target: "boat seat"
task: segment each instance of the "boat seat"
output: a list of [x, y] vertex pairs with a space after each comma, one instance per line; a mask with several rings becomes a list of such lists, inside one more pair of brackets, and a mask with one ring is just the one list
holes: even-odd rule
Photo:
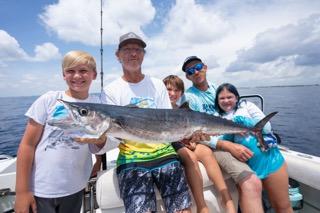
[[[123, 206], [123, 202], [119, 195], [118, 180], [117, 182], [116, 169], [114, 168], [111, 169], [106, 171], [99, 172], [96, 184], [96, 197], [99, 207], [102, 211], [104, 210], [107, 212], [112, 212], [111, 209], [121, 208]], [[204, 188], [205, 188], [212, 185], [212, 183], [209, 179], [206, 173], [204, 166], [200, 163], [199, 163], [201, 171], [203, 178]], [[233, 181], [229, 175], [225, 173], [223, 173], [223, 175], [227, 183], [227, 180], [232, 181], [233, 185]], [[155, 187], [156, 194], [157, 200], [161, 200], [161, 198], [159, 192]], [[233, 196], [237, 203], [237, 195]], [[234, 191], [236, 191], [236, 189], [234, 186]], [[216, 204], [219, 205], [221, 204]]]

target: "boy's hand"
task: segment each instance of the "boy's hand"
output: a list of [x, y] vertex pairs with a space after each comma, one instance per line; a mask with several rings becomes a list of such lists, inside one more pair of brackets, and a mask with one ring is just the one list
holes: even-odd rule
[[192, 151], [194, 151], [196, 149], [196, 145], [198, 144], [194, 143], [189, 143], [184, 145], [186, 146], [186, 147]]
[[210, 139], [210, 135], [207, 134], [200, 131], [195, 131], [191, 136], [180, 141], [186, 146], [186, 147], [193, 151], [194, 150], [195, 150], [197, 143], [200, 143], [202, 141], [209, 141]]
[[210, 141], [210, 135], [202, 132], [202, 131], [198, 130], [200, 131], [195, 131], [191, 136], [182, 140], [181, 142], [185, 144], [192, 143], [198, 143], [202, 141]]
[[16, 213], [29, 213], [29, 209], [32, 209], [32, 212], [35, 213], [37, 212], [37, 208], [35, 199], [32, 193], [31, 192], [28, 192], [24, 193], [17, 193], [16, 196], [15, 204], [14, 209]]
[[102, 147], [105, 145], [107, 138], [106, 134], [102, 134], [99, 138], [73, 138], [76, 142], [83, 143], [95, 144], [96, 145], [101, 148]]

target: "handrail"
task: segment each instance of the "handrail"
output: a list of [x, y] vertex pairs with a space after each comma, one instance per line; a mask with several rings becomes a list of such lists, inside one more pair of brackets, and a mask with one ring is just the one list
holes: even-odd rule
[[240, 99], [251, 98], [258, 98], [260, 101], [261, 110], [264, 111], [264, 100], [262, 96], [258, 94], [251, 94], [253, 95], [248, 95], [240, 96], [240, 98], [238, 99], [242, 100]]

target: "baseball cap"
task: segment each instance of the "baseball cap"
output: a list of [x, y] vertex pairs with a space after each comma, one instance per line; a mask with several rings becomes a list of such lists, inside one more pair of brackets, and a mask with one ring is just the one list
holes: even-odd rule
[[190, 56], [186, 58], [183, 64], [182, 69], [185, 73], [187, 64], [191, 62], [192, 61], [198, 61], [202, 62], [202, 61], [199, 57], [195, 56]]
[[118, 46], [119, 50], [121, 47], [127, 43], [132, 42], [134, 42], [139, 43], [144, 49], [146, 46], [146, 44], [141, 37], [134, 33], [132, 32], [130, 32], [125, 34], [121, 36], [120, 36], [119, 40], [119, 44]]

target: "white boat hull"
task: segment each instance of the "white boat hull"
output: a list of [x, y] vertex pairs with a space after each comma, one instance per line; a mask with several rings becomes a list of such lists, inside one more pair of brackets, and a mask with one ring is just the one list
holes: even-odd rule
[[[9, 158], [4, 158], [0, 160], [0, 190], [2, 190], [2, 193], [6, 194], [6, 192], [14, 192], [15, 190], [16, 169], [16, 158], [12, 158], [8, 157]], [[0, 196], [0, 212], [3, 212], [11, 210], [13, 206], [14, 202], [14, 196], [9, 194], [6, 196]]]
[[303, 196], [304, 204], [303, 209], [299, 212], [314, 213], [320, 213], [320, 157], [318, 157], [306, 154], [300, 152], [296, 152], [283, 147], [281, 151], [288, 165], [288, 169], [289, 177], [299, 182], [300, 186], [300, 191]]
[[[299, 182], [300, 186], [300, 192], [303, 194], [304, 208], [298, 212], [304, 212], [311, 213], [320, 212], [320, 203], [319, 199], [320, 195], [320, 157], [308, 155], [283, 148], [281, 151], [284, 156], [288, 165], [289, 176]], [[116, 212], [114, 213], [124, 212], [122, 200], [120, 199], [117, 187], [117, 180], [114, 169], [116, 156], [118, 151], [115, 149], [108, 152], [108, 168], [114, 168], [100, 172], [96, 184], [96, 196], [99, 209], [94, 210], [97, 212]], [[8, 159], [0, 160], [0, 189], [8, 188], [12, 191], [15, 191], [15, 174], [16, 158]], [[223, 212], [223, 211], [217, 198], [218, 194], [208, 178], [203, 166], [200, 165], [204, 180], [204, 192], [206, 201], [212, 212]], [[8, 211], [12, 209], [15, 196], [9, 195], [7, 196], [0, 196], [0, 212]], [[225, 174], [225, 179], [230, 190], [234, 201], [237, 207], [238, 197], [237, 190], [233, 181]], [[158, 192], [158, 206], [159, 212], [163, 212], [163, 206]], [[195, 206], [193, 206], [193, 212], [195, 212]]]

